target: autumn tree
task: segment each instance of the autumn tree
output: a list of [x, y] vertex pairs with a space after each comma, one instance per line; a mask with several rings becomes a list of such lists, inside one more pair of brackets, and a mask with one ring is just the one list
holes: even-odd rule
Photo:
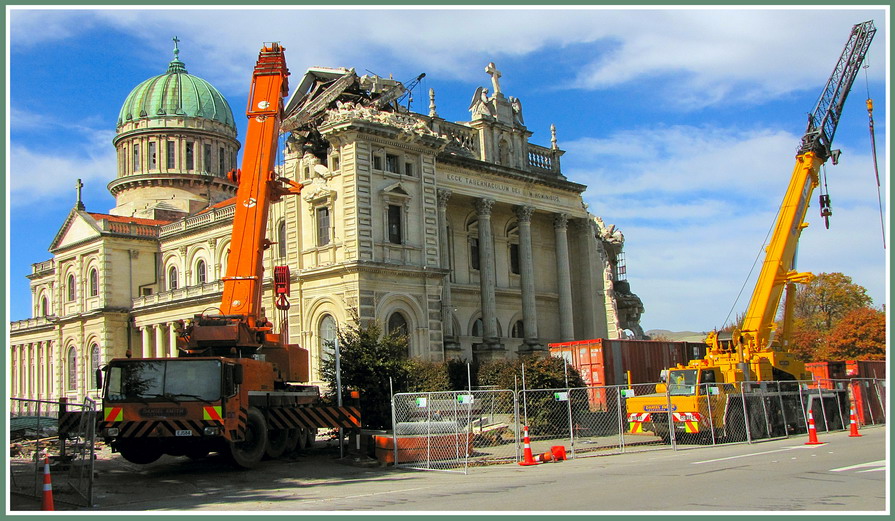
[[869, 306], [872, 301], [865, 288], [852, 282], [852, 278], [838, 272], [818, 274], [810, 283], [797, 287], [794, 305], [794, 318], [802, 323], [803, 327], [814, 329], [822, 333], [827, 333], [832, 329], [836, 322], [853, 310]]
[[823, 358], [831, 360], [881, 360], [886, 358], [886, 312], [868, 307], [862, 307], [851, 311], [839, 320], [827, 336], [825, 348], [821, 351]]

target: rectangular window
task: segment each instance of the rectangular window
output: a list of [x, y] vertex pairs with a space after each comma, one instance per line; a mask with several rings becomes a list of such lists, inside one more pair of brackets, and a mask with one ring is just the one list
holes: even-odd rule
[[382, 157], [380, 156], [374, 156], [373, 159], [373, 166], [374, 170], [382, 170]]
[[219, 175], [223, 176], [227, 173], [226, 168], [226, 160], [225, 151], [223, 147], [219, 147]]
[[512, 273], [517, 275], [521, 272], [520, 268], [519, 257], [519, 244], [510, 244], [510, 268]]
[[170, 140], [165, 144], [167, 145], [166, 149], [166, 153], [167, 169], [175, 169], [175, 142]]
[[402, 227], [402, 217], [401, 206], [397, 205], [388, 205], [388, 218], [387, 216], [388, 224], [388, 242], [395, 244], [403, 244]]
[[337, 155], [335, 155], [331, 157], [331, 161], [330, 162], [331, 166], [330, 170], [333, 171], [339, 171], [340, 167], [340, 157]]
[[140, 143], [134, 143], [133, 148], [133, 172], [137, 172], [141, 171], [140, 160]]
[[398, 156], [390, 154], [386, 154], [386, 171], [394, 173], [399, 173], [398, 164]]
[[210, 144], [204, 144], [203, 151], [203, 164], [202, 171], [206, 173], [211, 173], [211, 162], [212, 160], [211, 156], [212, 152], [212, 148]]
[[320, 207], [316, 209], [317, 229], [317, 246], [324, 246], [330, 243], [330, 216], [328, 207]]
[[194, 142], [186, 142], [186, 157], [185, 166], [186, 170], [194, 170]]
[[404, 174], [407, 176], [412, 177], [414, 174], [413, 163], [411, 162], [406, 162], [405, 165], [405, 170]]
[[152, 140], [149, 144], [149, 170], [156, 169], [158, 168], [157, 160], [157, 143]]
[[470, 264], [473, 270], [480, 270], [479, 247], [479, 239], [474, 237], [469, 239], [470, 249]]

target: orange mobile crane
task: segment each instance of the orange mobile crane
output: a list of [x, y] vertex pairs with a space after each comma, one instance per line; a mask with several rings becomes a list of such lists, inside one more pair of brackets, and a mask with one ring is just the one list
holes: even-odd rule
[[[275, 175], [274, 166], [283, 112], [283, 99], [288, 91], [288, 76], [283, 47], [272, 42], [262, 47], [253, 75], [247, 110], [248, 123], [242, 169], [230, 172], [230, 179], [238, 185], [229, 255], [219, 315], [198, 315], [182, 324], [177, 341], [178, 357], [170, 358], [113, 359], [104, 367], [103, 412], [97, 431], [124, 458], [139, 465], [153, 462], [163, 454], [205, 457], [210, 451], [225, 454], [238, 467], [247, 468], [256, 465], [264, 455], [274, 458], [313, 442], [318, 428], [360, 428], [359, 411], [354, 407], [326, 407], [319, 404], [319, 388], [301, 383], [309, 380], [308, 351], [288, 342], [285, 330], [277, 335], [262, 310], [263, 272], [263, 253], [272, 243], [265, 237], [270, 204], [285, 195], [300, 193], [302, 185]], [[287, 310], [290, 277], [288, 267], [276, 266], [273, 274], [277, 309]]]

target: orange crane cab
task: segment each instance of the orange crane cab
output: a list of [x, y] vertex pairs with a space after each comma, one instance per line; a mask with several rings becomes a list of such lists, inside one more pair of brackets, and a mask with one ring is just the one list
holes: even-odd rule
[[[356, 407], [327, 407], [319, 404], [319, 388], [305, 384], [309, 379], [308, 351], [287, 341], [286, 332], [275, 333], [261, 306], [264, 279], [263, 256], [271, 242], [265, 237], [270, 204], [287, 195], [297, 195], [302, 185], [276, 175], [274, 169], [283, 112], [283, 99], [288, 93], [288, 73], [283, 47], [273, 42], [262, 47], [253, 74], [246, 113], [248, 122], [242, 169], [230, 172], [230, 179], [238, 184], [229, 254], [219, 315], [198, 315], [182, 323], [177, 341], [178, 358], [114, 359], [104, 368], [103, 413], [98, 432], [129, 462], [150, 463], [164, 454], [201, 457], [211, 452], [222, 452], [238, 467], [254, 467], [264, 455], [274, 458], [313, 442], [318, 428], [359, 429], [361, 417]], [[277, 266], [273, 278], [277, 309], [288, 310], [289, 267]]]

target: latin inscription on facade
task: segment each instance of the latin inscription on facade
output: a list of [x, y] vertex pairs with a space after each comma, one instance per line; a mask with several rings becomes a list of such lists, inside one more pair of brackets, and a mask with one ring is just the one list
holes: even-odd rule
[[483, 179], [455, 174], [447, 174], [446, 179], [453, 182], [468, 186], [482, 188], [514, 195], [530, 197], [534, 199], [557, 202], [561, 202], [560, 197], [556, 195], [537, 192], [516, 186], [512, 186]]

